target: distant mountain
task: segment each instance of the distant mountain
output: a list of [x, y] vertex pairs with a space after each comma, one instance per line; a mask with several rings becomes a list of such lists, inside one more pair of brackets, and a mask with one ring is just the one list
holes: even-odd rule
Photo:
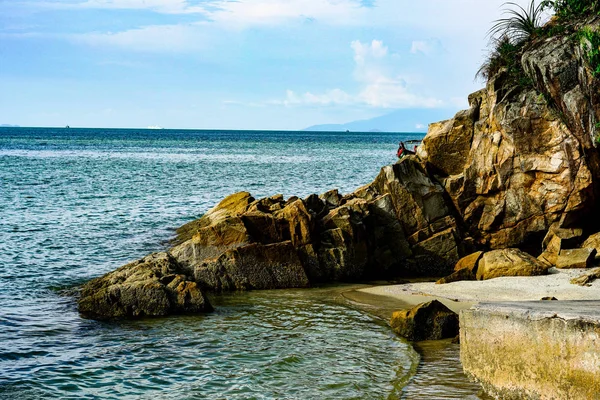
[[458, 110], [452, 109], [401, 109], [385, 115], [371, 119], [355, 121], [343, 124], [330, 124], [316, 125], [303, 129], [306, 131], [335, 131], [374, 132], [426, 132], [429, 124], [435, 122], [452, 118]]
[[2, 124], [0, 124], [0, 127], [8, 127], [17, 128], [21, 126], [17, 125], [3, 124]]

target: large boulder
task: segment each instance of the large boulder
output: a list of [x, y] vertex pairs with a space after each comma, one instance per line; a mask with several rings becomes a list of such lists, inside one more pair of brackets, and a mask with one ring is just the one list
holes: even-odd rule
[[557, 258], [556, 267], [562, 269], [586, 268], [590, 268], [593, 266], [596, 253], [595, 249], [584, 248], [580, 249], [562, 250]]
[[80, 312], [87, 317], [97, 319], [102, 319], [122, 317], [166, 316], [172, 314], [197, 313], [212, 311], [212, 307], [197, 283], [191, 280], [185, 275], [175, 259], [167, 253], [156, 253], [134, 262], [126, 265], [99, 278], [94, 279], [83, 286], [78, 304]]
[[532, 256], [518, 249], [510, 248], [508, 249], [496, 250], [485, 253], [479, 262], [476, 275], [478, 280], [487, 280], [500, 277], [521, 276], [534, 276], [547, 274], [549, 267]]
[[459, 326], [458, 315], [449, 309], [439, 301], [435, 300], [421, 304], [409, 310], [400, 311], [393, 313], [390, 323], [393, 330], [399, 335], [412, 341], [437, 340], [456, 337], [458, 333]]

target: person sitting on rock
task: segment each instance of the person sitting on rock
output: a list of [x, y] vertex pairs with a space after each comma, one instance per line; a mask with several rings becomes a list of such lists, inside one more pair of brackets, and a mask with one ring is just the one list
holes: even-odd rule
[[401, 141], [399, 144], [399, 148], [397, 152], [397, 157], [400, 159], [408, 155], [413, 155], [416, 153], [415, 152], [408, 150], [405, 146], [404, 142]]

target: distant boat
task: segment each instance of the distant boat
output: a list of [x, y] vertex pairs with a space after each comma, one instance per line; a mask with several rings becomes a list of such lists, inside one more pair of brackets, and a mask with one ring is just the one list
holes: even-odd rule
[[67, 124], [65, 128], [67, 129], [70, 129], [70, 126], [68, 125]]
[[148, 126], [147, 129], [161, 130], [165, 128], [155, 125], [152, 126]]

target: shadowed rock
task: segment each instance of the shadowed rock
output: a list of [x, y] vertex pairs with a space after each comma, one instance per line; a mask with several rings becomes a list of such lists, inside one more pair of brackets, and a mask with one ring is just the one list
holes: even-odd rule
[[438, 340], [448, 338], [453, 338], [457, 336], [459, 326], [458, 315], [436, 300], [430, 302], [421, 304], [410, 310], [406, 310], [395, 312], [392, 316], [390, 323], [393, 330], [399, 335], [411, 341]]

